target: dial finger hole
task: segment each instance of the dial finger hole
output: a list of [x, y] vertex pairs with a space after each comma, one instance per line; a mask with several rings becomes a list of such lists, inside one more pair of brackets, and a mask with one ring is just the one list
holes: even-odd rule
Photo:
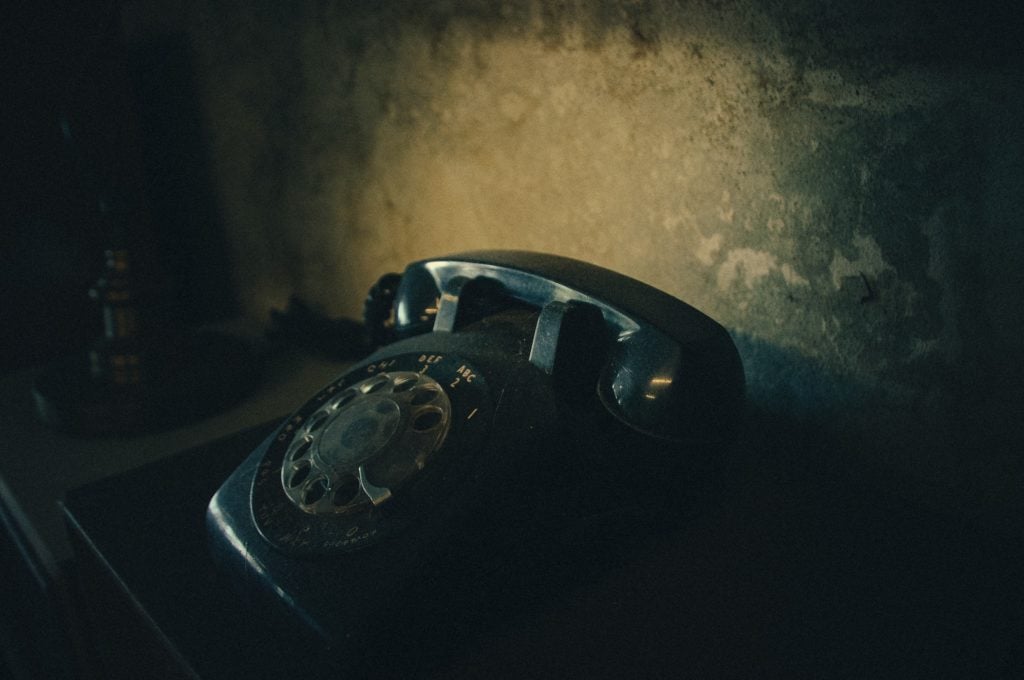
[[353, 476], [350, 475], [339, 481], [339, 485], [334, 489], [331, 500], [333, 504], [338, 507], [350, 504], [356, 497], [360, 490], [359, 481]]
[[418, 406], [426, 404], [433, 400], [439, 393], [437, 390], [428, 388], [421, 388], [415, 392], [411, 400], [412, 405]]
[[393, 392], [398, 393], [405, 392], [413, 388], [417, 383], [419, 379], [415, 376], [410, 376], [403, 376], [396, 379], [393, 386]]
[[369, 394], [377, 391], [384, 387], [389, 382], [388, 378], [382, 376], [377, 380], [362, 385], [361, 390], [364, 394]]
[[327, 490], [327, 484], [325, 479], [321, 477], [310, 483], [303, 493], [303, 503], [307, 505], [314, 504], [324, 497]]
[[306, 456], [309, 452], [311, 448], [313, 439], [309, 438], [304, 438], [298, 445], [293, 447], [290, 456], [293, 461], [296, 461]]
[[435, 428], [442, 422], [442, 414], [440, 410], [430, 409], [421, 411], [414, 419], [412, 426], [415, 431], [420, 432], [426, 432]]
[[310, 417], [307, 426], [307, 432], [312, 433], [320, 429], [328, 419], [327, 413], [323, 410], [319, 410]]
[[293, 488], [298, 486], [304, 482], [309, 476], [311, 469], [311, 465], [307, 462], [304, 461], [296, 467], [288, 481], [288, 485]]
[[335, 399], [334, 404], [334, 409], [340, 409], [350, 402], [357, 396], [357, 391], [349, 389], [344, 392]]

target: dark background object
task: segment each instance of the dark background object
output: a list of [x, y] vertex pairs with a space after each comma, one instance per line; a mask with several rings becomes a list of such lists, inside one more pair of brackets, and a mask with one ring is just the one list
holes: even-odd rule
[[196, 325], [227, 318], [237, 313], [223, 229], [212, 195], [190, 56], [185, 42], [173, 35], [126, 47], [120, 34], [120, 2], [91, 0], [76, 3], [59, 0], [17, 5], [8, 10], [3, 27], [7, 69], [4, 85], [4, 147], [0, 282], [4, 322], [0, 335], [0, 373], [53, 359], [85, 347], [99, 331], [99, 321], [87, 292], [101, 274], [103, 250], [114, 244], [98, 210], [100, 202], [115, 197], [131, 209], [128, 231], [138, 268], [152, 279], [151, 311], [180, 323]]
[[99, 274], [103, 244], [96, 207], [97, 195], [87, 189], [74, 159], [69, 155], [60, 124], [62, 112], [74, 103], [83, 117], [96, 118], [104, 104], [73, 87], [82, 76], [101, 68], [98, 36], [111, 28], [111, 3], [58, 3], [44, 2], [10, 7], [3, 25], [3, 42], [8, 53], [5, 62], [3, 125], [5, 160], [1, 167], [4, 199], [0, 208], [2, 246], [0, 250], [4, 322], [0, 331], [0, 368], [3, 372], [58, 356], [72, 348], [82, 348], [100, 327], [86, 293]]
[[[237, 313], [223, 239], [210, 191], [190, 63], [185, 45], [172, 37], [126, 48], [122, 37], [119, 2], [91, 3], [67, 15], [62, 8], [37, 9], [36, 22], [57, 21], [46, 32], [58, 38], [51, 55], [40, 57], [43, 45], [18, 44], [28, 98], [13, 99], [20, 119], [33, 119], [59, 143], [33, 155], [28, 148], [13, 153], [13, 168], [52, 166], [49, 174], [20, 173], [14, 185], [21, 200], [8, 207], [14, 242], [6, 275], [15, 282], [2, 354], [11, 367], [59, 356], [39, 378], [34, 394], [41, 418], [54, 427], [95, 434], [168, 427], [225, 407], [250, 389], [260, 373], [249, 347], [225, 337], [195, 337], [191, 329]], [[55, 269], [50, 289], [33, 288], [43, 267]], [[55, 229], [77, 235], [77, 242], [49, 239]], [[89, 289], [81, 280], [90, 273], [100, 280]], [[106, 270], [97, 269], [108, 251]]]

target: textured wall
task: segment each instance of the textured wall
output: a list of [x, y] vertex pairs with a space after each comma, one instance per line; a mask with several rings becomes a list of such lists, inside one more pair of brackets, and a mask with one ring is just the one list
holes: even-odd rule
[[1018, 58], [998, 16], [920, 2], [906, 4], [619, 1], [562, 3], [436, 0], [421, 2], [200, 3], [168, 10], [153, 2], [128, 9], [129, 33], [184, 32], [193, 45], [215, 182], [234, 257], [234, 278], [247, 311], [261, 317], [295, 292], [333, 314], [358, 315], [364, 292], [379, 274], [426, 256], [477, 248], [520, 248], [564, 254], [622, 271], [684, 299], [726, 324], [741, 345], [755, 401], [768, 410], [828, 427], [850, 446], [836, 454], [844, 462], [871, 467], [934, 498], [970, 503], [1009, 498], [1020, 467], [1005, 424], [1019, 420], [1021, 259], [1022, 99]]

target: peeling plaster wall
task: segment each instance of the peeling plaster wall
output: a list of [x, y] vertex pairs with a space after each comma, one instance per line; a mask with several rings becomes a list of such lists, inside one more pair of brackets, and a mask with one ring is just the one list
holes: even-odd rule
[[744, 356], [752, 397], [760, 409], [831, 429], [849, 447], [836, 453], [845, 465], [868, 466], [927, 495], [971, 503], [1010, 498], [1021, 470], [1008, 423], [1020, 421], [1022, 259], [1021, 188], [1024, 182], [1020, 61], [997, 17], [923, 3], [888, 4], [630, 1], [560, 3], [479, 1], [254, 3], [226, 1], [166, 7], [154, 1], [127, 8], [129, 35], [182, 31], [193, 45], [217, 193], [233, 250], [234, 278], [247, 312], [261, 318], [295, 293], [334, 315], [358, 316], [364, 292], [379, 274], [427, 256], [478, 248], [516, 248], [551, 252], [586, 260], [637, 277], [704, 310], [732, 330]]

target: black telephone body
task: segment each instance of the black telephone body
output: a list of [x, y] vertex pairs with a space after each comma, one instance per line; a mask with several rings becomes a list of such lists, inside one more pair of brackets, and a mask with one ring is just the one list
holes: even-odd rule
[[691, 486], [734, 432], [743, 407], [744, 381], [740, 358], [727, 332], [713, 320], [677, 299], [628, 277], [567, 258], [516, 251], [481, 251], [409, 264], [394, 290], [392, 341], [347, 371], [306, 402], [245, 460], [211, 499], [206, 517], [214, 555], [226, 574], [263, 599], [275, 619], [344, 668], [358, 670], [401, 649], [410, 657], [444, 650], [465, 634], [542, 599], [616, 555], [621, 555], [684, 510]]

